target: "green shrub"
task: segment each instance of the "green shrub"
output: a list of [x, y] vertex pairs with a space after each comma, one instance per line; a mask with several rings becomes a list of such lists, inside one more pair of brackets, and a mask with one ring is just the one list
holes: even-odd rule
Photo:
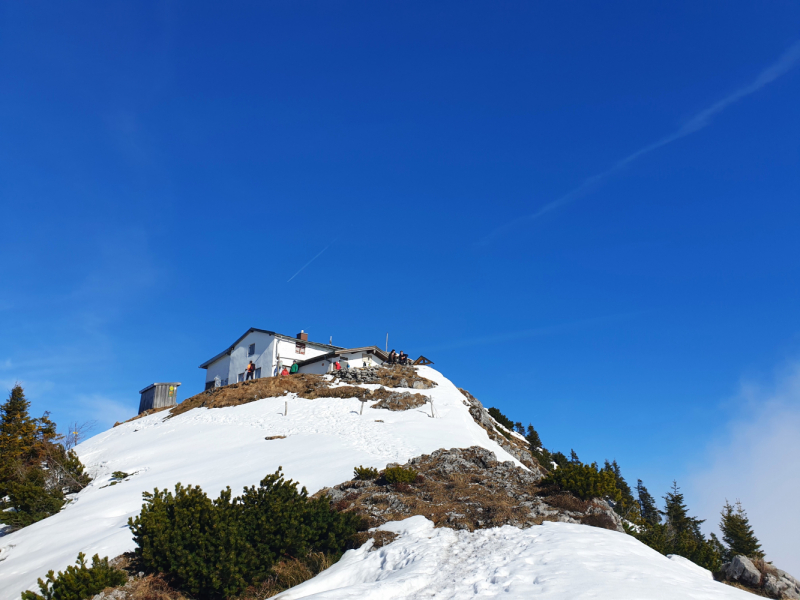
[[245, 488], [241, 497], [231, 498], [231, 488], [222, 491], [218, 499], [212, 500], [198, 487], [176, 485], [174, 494], [165, 490], [144, 494], [145, 503], [139, 516], [128, 521], [137, 545], [136, 554], [148, 571], [165, 573], [173, 584], [200, 599], [222, 598], [236, 595], [249, 586], [267, 580], [274, 564], [284, 558], [303, 558], [311, 552], [322, 552], [338, 558], [361, 524], [361, 518], [353, 513], [340, 513], [332, 509], [327, 498], [309, 499], [305, 487], [298, 491], [296, 482], [285, 480], [280, 470], [261, 481], [258, 487]]
[[360, 480], [373, 480], [377, 479], [379, 475], [379, 471], [376, 468], [359, 466], [354, 468], [354, 478]]
[[510, 431], [514, 431], [514, 423], [498, 409], [493, 407], [488, 409], [488, 413], [500, 424]]
[[546, 485], [553, 485], [561, 489], [572, 493], [583, 500], [594, 498], [606, 498], [618, 502], [621, 498], [621, 491], [617, 488], [613, 472], [599, 470], [596, 463], [589, 465], [578, 463], [569, 463], [556, 469], [541, 482]]
[[385, 469], [384, 474], [384, 478], [387, 483], [404, 483], [408, 484], [412, 483], [416, 480], [418, 473], [414, 469], [408, 468], [408, 469], [398, 466]]
[[116, 471], [111, 474], [112, 479], [119, 481], [119, 480], [123, 480], [129, 476], [129, 474], [125, 472], [120, 471]]
[[85, 554], [79, 553], [76, 562], [77, 566], [69, 566], [66, 570], [55, 575], [52, 570], [47, 573], [46, 580], [38, 579], [38, 583], [41, 595], [31, 591], [22, 592], [21, 600], [85, 600], [91, 598], [107, 587], [115, 587], [125, 584], [128, 578], [125, 572], [110, 566], [108, 557], [100, 559], [98, 555], [93, 555], [91, 567], [87, 567], [85, 561]]

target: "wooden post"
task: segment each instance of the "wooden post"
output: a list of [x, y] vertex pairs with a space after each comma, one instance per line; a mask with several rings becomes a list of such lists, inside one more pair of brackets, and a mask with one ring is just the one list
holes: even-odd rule
[[284, 416], [287, 416], [288, 414], [288, 401], [285, 401], [285, 409]]
[[435, 418], [434, 413], [433, 402], [433, 398], [431, 397], [429, 398], [431, 405], [431, 418]]
[[365, 402], [362, 399], [361, 401], [361, 405], [359, 414], [362, 415], [363, 415], [363, 407]]

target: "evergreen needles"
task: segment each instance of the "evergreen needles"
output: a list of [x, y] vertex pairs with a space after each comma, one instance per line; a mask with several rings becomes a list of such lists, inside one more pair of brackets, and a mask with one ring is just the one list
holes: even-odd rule
[[83, 467], [73, 450], [67, 451], [60, 442], [64, 439], [56, 433], [56, 426], [45, 413], [41, 418], [32, 418], [29, 414], [30, 403], [26, 398], [21, 386], [15, 384], [7, 401], [0, 406], [0, 510], [2, 514], [2, 522], [17, 530], [58, 512], [65, 503], [65, 494], [79, 491], [89, 483], [90, 479], [83, 471]]
[[216, 500], [211, 500], [199, 487], [176, 485], [174, 493], [164, 490], [144, 494], [145, 501], [140, 516], [128, 521], [137, 546], [136, 554], [148, 571], [166, 574], [171, 583], [200, 599], [213, 599], [234, 596], [249, 586], [265, 581], [270, 576], [273, 565], [285, 558], [303, 558], [311, 552], [319, 552], [338, 557], [361, 525], [361, 517], [351, 513], [340, 513], [332, 509], [327, 498], [309, 499], [305, 487], [298, 491], [296, 482], [285, 480], [280, 469], [262, 480], [259, 485], [244, 489], [240, 497], [232, 498], [230, 488], [224, 489]]
[[722, 533], [724, 542], [728, 547], [725, 558], [730, 559], [737, 555], [742, 555], [752, 558], [763, 558], [764, 554], [761, 550], [761, 546], [752, 529], [745, 511], [738, 499], [733, 507], [727, 500], [721, 512], [720, 529]]
[[100, 559], [98, 555], [93, 555], [91, 567], [86, 567], [85, 553], [79, 553], [76, 562], [77, 566], [68, 566], [66, 570], [55, 575], [52, 570], [47, 573], [46, 580], [38, 579], [38, 583], [41, 595], [31, 591], [24, 591], [21, 596], [22, 600], [84, 600], [92, 597], [108, 587], [113, 587], [125, 584], [127, 580], [127, 574], [123, 571], [110, 566], [108, 557]]

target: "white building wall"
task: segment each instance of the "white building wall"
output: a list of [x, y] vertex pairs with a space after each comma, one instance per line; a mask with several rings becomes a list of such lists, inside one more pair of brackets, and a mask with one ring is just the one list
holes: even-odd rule
[[[261, 332], [255, 331], [248, 334], [236, 344], [230, 355], [229, 383], [238, 382], [240, 374], [244, 374], [246, 366], [252, 360], [257, 368], [262, 367], [261, 377], [272, 376], [272, 351], [271, 344], [276, 338], [268, 334]], [[248, 355], [250, 344], [255, 344], [254, 355]]]
[[218, 376], [224, 386], [225, 380], [229, 377], [230, 357], [225, 355], [210, 365], [208, 367], [206, 371], [206, 383], [212, 381]]
[[276, 356], [278, 367], [282, 367], [290, 368], [294, 361], [298, 362], [319, 356], [328, 352], [328, 349], [315, 347], [305, 341], [305, 354], [301, 354], [296, 351], [296, 345], [299, 343], [304, 343], [299, 340], [289, 340], [277, 338]]
[[[225, 354], [206, 368], [206, 382], [212, 382], [215, 377], [219, 377], [224, 386], [226, 379], [228, 384], [236, 383], [244, 373], [249, 361], [253, 361], [257, 369], [261, 368], [260, 377], [269, 377], [279, 374], [279, 364], [289, 369], [295, 360], [299, 362], [328, 352], [330, 349], [317, 347], [307, 342], [277, 337], [261, 332], [255, 331], [249, 333], [235, 345], [230, 354]], [[305, 343], [305, 353], [301, 354], [297, 352], [297, 343]], [[254, 354], [249, 356], [249, 346], [255, 343]]]

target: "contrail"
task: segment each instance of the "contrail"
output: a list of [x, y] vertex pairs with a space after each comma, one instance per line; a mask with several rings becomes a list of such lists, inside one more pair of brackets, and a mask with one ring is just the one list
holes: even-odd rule
[[297, 271], [292, 277], [287, 280], [287, 283], [293, 279], [308, 266], [315, 260], [320, 256], [329, 248], [331, 244], [327, 246], [310, 260]]
[[655, 142], [647, 145], [619, 161], [610, 168], [585, 180], [582, 184], [556, 200], [545, 205], [535, 212], [518, 218], [495, 229], [482, 239], [478, 244], [487, 245], [505, 233], [523, 224], [530, 222], [551, 211], [572, 202], [588, 193], [604, 180], [644, 155], [703, 129], [710, 123], [712, 117], [734, 103], [758, 91], [791, 70], [800, 60], [800, 41], [793, 44], [776, 62], [761, 72], [751, 84], [736, 91], [697, 114], [677, 130]]
[[578, 330], [588, 326], [597, 325], [633, 318], [651, 312], [647, 310], [641, 310], [632, 312], [612, 314], [570, 322], [530, 329], [454, 341], [441, 345], [426, 347], [427, 350], [448, 350], [474, 346], [492, 346], [511, 341]]

